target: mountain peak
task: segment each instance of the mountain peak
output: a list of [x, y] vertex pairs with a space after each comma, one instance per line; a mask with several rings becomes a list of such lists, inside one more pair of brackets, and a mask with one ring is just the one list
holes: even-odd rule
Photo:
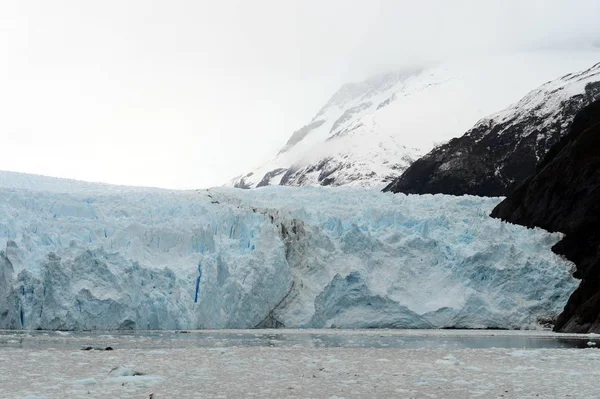
[[401, 80], [405, 79], [410, 76], [418, 74], [421, 71], [418, 69], [413, 69], [409, 70], [395, 71], [377, 74], [365, 80], [358, 82], [353, 82], [342, 85], [321, 110], [317, 114], [313, 119], [314, 120], [325, 113], [326, 109], [335, 106], [342, 108], [346, 106], [349, 102], [364, 99], [383, 91], [387, 90]]
[[309, 123], [293, 133], [283, 148], [259, 167], [233, 180], [231, 184], [236, 187], [251, 188], [267, 185], [317, 185], [377, 187], [385, 184], [396, 178], [418, 158], [433, 148], [434, 144], [460, 136], [479, 120], [517, 101], [533, 88], [573, 71], [583, 69], [598, 60], [598, 50], [578, 53], [555, 52], [473, 57], [445, 62], [423, 70], [407, 69], [379, 74], [361, 82], [345, 84], [336, 92]]

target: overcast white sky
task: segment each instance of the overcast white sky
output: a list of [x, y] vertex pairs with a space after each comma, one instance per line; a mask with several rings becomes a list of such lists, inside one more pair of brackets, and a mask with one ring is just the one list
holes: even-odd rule
[[285, 143], [292, 131], [306, 124], [341, 84], [387, 70], [419, 65], [466, 54], [587, 45], [600, 38], [600, 5], [598, 0], [395, 0], [102, 0], [0, 0], [0, 169], [113, 183], [178, 188], [197, 188], [223, 184], [230, 178], [255, 166]]

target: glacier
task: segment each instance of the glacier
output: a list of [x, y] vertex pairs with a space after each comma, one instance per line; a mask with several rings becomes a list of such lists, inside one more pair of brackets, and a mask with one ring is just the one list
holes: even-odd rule
[[457, 197], [438, 195], [397, 195], [359, 188], [288, 187], [274, 186], [251, 190], [227, 188], [181, 191], [114, 186], [0, 171], [0, 281], [0, 329], [92, 330], [97, 329], [206, 329], [272, 327], [325, 328], [531, 328], [558, 315], [579, 283], [571, 276], [575, 266], [550, 252], [550, 247], [560, 240], [562, 234], [508, 224], [487, 216], [501, 198]]

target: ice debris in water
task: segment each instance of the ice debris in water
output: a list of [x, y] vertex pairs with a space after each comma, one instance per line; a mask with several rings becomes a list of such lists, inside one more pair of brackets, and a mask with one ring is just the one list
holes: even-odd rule
[[508, 353], [509, 356], [516, 357], [534, 357], [538, 355], [539, 354], [539, 350], [518, 350]]
[[140, 387], [149, 386], [160, 382], [164, 380], [162, 377], [149, 375], [134, 369], [134, 366], [126, 365], [120, 365], [110, 370], [107, 380], [106, 381], [110, 383], [121, 384], [133, 384]]
[[461, 363], [457, 358], [450, 354], [446, 356], [441, 359], [436, 360], [436, 364], [445, 365], [460, 365]]
[[78, 385], [95, 385], [97, 384], [97, 380], [94, 378], [85, 378], [87, 379], [82, 379], [74, 381], [73, 384]]
[[269, 187], [257, 190], [216, 189], [191, 191], [175, 191], [99, 185], [0, 172], [0, 309], [0, 328], [71, 330], [100, 329], [174, 329], [278, 327], [355, 328], [367, 327], [412, 328], [466, 327], [471, 328], [533, 328], [538, 320], [557, 316], [578, 283], [571, 275], [573, 265], [549, 251], [560, 235], [503, 223], [487, 216], [500, 199], [472, 197], [392, 195], [364, 189]]
[[121, 365], [112, 369], [109, 373], [109, 375], [113, 377], [134, 376], [140, 376], [145, 375], [144, 373], [134, 370], [132, 366]]

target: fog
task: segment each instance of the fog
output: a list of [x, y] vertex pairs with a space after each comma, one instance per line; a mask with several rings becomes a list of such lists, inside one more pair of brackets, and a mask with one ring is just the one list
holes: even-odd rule
[[390, 70], [425, 66], [450, 58], [481, 54], [593, 46], [600, 38], [598, 0], [463, 1], [284, 0], [157, 1], [3, 0], [0, 4], [0, 133], [1, 144], [0, 169], [113, 183], [178, 188], [198, 188], [224, 184], [228, 179], [255, 166], [285, 143], [293, 131], [307, 123], [341, 84]]

